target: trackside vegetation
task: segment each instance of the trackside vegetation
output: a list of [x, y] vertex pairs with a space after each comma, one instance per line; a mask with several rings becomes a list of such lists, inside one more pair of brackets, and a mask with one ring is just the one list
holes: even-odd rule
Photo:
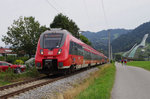
[[140, 67], [146, 69], [146, 70], [150, 70], [150, 61], [130, 61], [132, 62], [128, 62], [127, 65], [132, 66]]
[[14, 71], [13, 70], [9, 68], [6, 72], [0, 72], [0, 86], [6, 85], [9, 84], [16, 82], [23, 81], [24, 80], [31, 79], [37, 77], [41, 76], [40, 75], [36, 68], [34, 67], [32, 68], [26, 68], [26, 72], [19, 74], [14, 73]]
[[116, 71], [114, 64], [110, 64], [108, 65], [107, 65], [103, 67], [98, 67], [101, 69], [103, 69], [98, 73], [98, 77], [94, 78], [93, 82], [92, 82], [88, 88], [87, 88], [76, 97], [76, 99], [109, 99], [110, 97], [112, 88], [114, 83], [115, 75], [115, 69]]
[[111, 91], [114, 83], [115, 75], [116, 68], [115, 68], [114, 64], [106, 64], [103, 66], [98, 67], [99, 69], [100, 70], [96, 72], [93, 74], [92, 72], [91, 76], [82, 83], [78, 85], [76, 85], [73, 89], [66, 92], [67, 93], [63, 95], [64, 97], [64, 99], [110, 99]]

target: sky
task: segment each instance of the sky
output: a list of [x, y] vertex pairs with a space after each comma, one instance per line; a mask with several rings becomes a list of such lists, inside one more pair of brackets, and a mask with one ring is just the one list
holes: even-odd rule
[[150, 21], [150, 10], [149, 12], [150, 6], [150, 0], [0, 0], [0, 46], [1, 46], [5, 47], [5, 44], [1, 41], [2, 35], [7, 35], [8, 27], [12, 25], [13, 24], [13, 20], [18, 20], [20, 16], [26, 17], [33, 16], [41, 25], [45, 25], [48, 27], [58, 13], [62, 13], [71, 19], [77, 24], [81, 31], [90, 31], [95, 32], [108, 29], [122, 28], [129, 29], [133, 29], [145, 22], [146, 22]]

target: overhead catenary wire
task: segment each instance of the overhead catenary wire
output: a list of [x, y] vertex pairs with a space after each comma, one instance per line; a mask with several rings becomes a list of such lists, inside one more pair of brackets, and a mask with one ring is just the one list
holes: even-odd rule
[[82, 0], [84, 5], [85, 13], [87, 14], [85, 14], [87, 17], [86, 16], [88, 24], [90, 25], [91, 23], [88, 11], [86, 1], [84, 0]]
[[[110, 42], [110, 31], [108, 31], [108, 52], [109, 62], [110, 64], [111, 57], [111, 52], [112, 54], [111, 49], [110, 45], [111, 47]], [[104, 18], [106, 26], [106, 27], [110, 27], [108, 25], [107, 17], [106, 14], [103, 0], [101, 0], [102, 10], [103, 10]]]
[[50, 0], [44, 0], [55, 10], [57, 11], [55, 12], [62, 13], [56, 8], [54, 8], [56, 7], [52, 5], [49, 1]]
[[66, 15], [67, 15], [63, 9], [56, 1], [57, 0], [53, 0], [59, 8], [61, 11], [61, 13], [65, 14]]
[[104, 4], [103, 0], [101, 0], [101, 2], [103, 13], [106, 26], [107, 27], [108, 27], [108, 23], [106, 14]]

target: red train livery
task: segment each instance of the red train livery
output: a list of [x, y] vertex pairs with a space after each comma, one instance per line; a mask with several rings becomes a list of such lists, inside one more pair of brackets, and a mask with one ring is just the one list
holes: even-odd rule
[[74, 70], [86, 67], [91, 66], [98, 64], [102, 64], [107, 62], [107, 58], [104, 54], [97, 51], [88, 45], [84, 43], [80, 40], [71, 35], [67, 30], [56, 29], [52, 29], [54, 30], [46, 31], [43, 33], [41, 35], [38, 42], [36, 54], [35, 59], [35, 63], [38, 70], [43, 73], [48, 74], [52, 74], [60, 72], [67, 72], [74, 71]]

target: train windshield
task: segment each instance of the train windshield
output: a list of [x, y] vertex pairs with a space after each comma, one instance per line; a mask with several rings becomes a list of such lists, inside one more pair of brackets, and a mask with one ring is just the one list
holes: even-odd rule
[[55, 48], [59, 48], [63, 37], [63, 34], [59, 33], [55, 34], [57, 33], [53, 33], [49, 34], [45, 34], [44, 37], [44, 48], [49, 49], [53, 50], [51, 49]]

